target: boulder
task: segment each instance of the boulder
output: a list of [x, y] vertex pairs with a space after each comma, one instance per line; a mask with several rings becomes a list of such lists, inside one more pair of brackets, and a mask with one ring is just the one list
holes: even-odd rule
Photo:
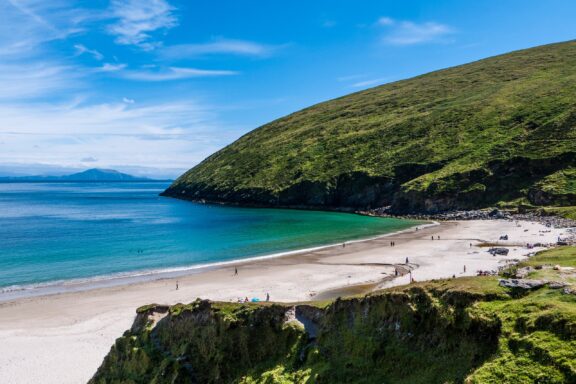
[[569, 284], [567, 283], [555, 281], [553, 281], [548, 284], [548, 286], [549, 288], [554, 289], [559, 289], [564, 288], [569, 286]]
[[494, 256], [498, 255], [507, 256], [509, 252], [509, 249], [500, 247], [494, 247], [496, 248], [491, 248], [487, 251]]
[[519, 279], [518, 279], [499, 279], [499, 285], [508, 288], [516, 288], [529, 290], [533, 289], [537, 289], [542, 287], [548, 283], [548, 281], [544, 280]]

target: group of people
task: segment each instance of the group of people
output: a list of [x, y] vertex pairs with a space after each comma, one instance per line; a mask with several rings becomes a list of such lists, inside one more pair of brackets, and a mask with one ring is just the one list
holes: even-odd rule
[[478, 270], [476, 274], [478, 276], [492, 276], [497, 275], [497, 272], [495, 271], [488, 271]]
[[[243, 300], [240, 296], [237, 301], [239, 303], [247, 303], [251, 301], [254, 302], [260, 302], [260, 299], [256, 298], [254, 298], [251, 300], [246, 296]], [[268, 293], [266, 293], [266, 297], [265, 301], [268, 302], [270, 301], [270, 294]]]

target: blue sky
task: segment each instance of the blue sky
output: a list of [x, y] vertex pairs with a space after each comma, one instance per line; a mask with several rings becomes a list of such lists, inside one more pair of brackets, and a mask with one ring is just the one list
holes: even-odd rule
[[0, 174], [55, 173], [93, 167], [114, 168], [137, 174], [174, 177], [248, 131], [271, 120], [313, 104], [384, 83], [518, 49], [576, 38], [576, 3], [572, 0], [397, 1], [321, 0], [315, 1], [227, 0], [216, 1], [138, 0], [82, 1], [64, 0], [0, 0]]

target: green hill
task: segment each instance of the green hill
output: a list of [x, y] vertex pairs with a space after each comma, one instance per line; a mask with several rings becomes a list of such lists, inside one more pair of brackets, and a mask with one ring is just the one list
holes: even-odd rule
[[556, 206], [576, 204], [576, 40], [514, 52], [388, 84], [319, 104], [264, 125], [209, 157], [176, 180], [164, 194], [180, 198], [278, 206], [374, 208], [391, 205], [396, 212], [437, 211], [485, 207], [500, 203]]

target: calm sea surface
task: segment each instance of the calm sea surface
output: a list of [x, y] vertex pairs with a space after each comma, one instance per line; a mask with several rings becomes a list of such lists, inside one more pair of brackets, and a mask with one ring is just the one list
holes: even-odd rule
[[158, 196], [169, 184], [162, 182], [137, 182], [133, 183], [0, 183], [0, 291], [11, 291], [38, 285], [60, 284], [68, 280], [99, 278], [112, 275], [124, 276], [149, 271], [160, 271], [174, 268], [221, 262], [294, 250], [372, 236], [405, 229], [416, 223], [402, 220], [374, 218], [342, 213], [229, 207], [197, 204]]

